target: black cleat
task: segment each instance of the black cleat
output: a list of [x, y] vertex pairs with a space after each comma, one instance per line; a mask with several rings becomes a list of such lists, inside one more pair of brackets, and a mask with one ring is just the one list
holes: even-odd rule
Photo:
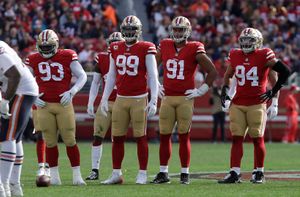
[[90, 175], [85, 179], [88, 180], [98, 180], [99, 178], [99, 174], [97, 169], [92, 169], [92, 172], [91, 170]]
[[180, 183], [183, 184], [189, 184], [190, 183], [189, 180], [189, 174], [187, 173], [181, 173], [180, 176]]
[[257, 171], [254, 179], [252, 183], [256, 184], [260, 184], [265, 183], [265, 179], [264, 174], [262, 171]]
[[252, 184], [255, 180], [255, 178], [257, 171], [253, 171], [251, 177], [250, 181]]
[[238, 175], [235, 171], [230, 171], [229, 174], [227, 174], [223, 180], [218, 180], [218, 183], [223, 184], [228, 184], [237, 183], [241, 183], [241, 174]]
[[155, 184], [170, 183], [170, 178], [168, 177], [168, 173], [164, 172], [159, 172], [156, 176], [153, 181], [149, 182]]

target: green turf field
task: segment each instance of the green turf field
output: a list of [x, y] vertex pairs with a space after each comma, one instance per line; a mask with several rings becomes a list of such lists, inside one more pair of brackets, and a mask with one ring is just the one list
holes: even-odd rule
[[[63, 185], [59, 186], [44, 188], [37, 188], [35, 185], [35, 175], [37, 168], [35, 152], [35, 144], [29, 143], [24, 143], [25, 158], [23, 167], [22, 180], [23, 188], [25, 196], [50, 197], [86, 197], [101, 196], [114, 197], [118, 196], [127, 197], [144, 197], [149, 196], [153, 197], [160, 196], [164, 197], [169, 196], [194, 196], [192, 197], [201, 196], [300, 196], [300, 178], [298, 174], [299, 181], [288, 181], [268, 180], [264, 185], [255, 185], [246, 180], [242, 184], [226, 185], [218, 185], [214, 179], [192, 179], [190, 185], [180, 185], [178, 178], [172, 178], [171, 184], [159, 185], [136, 185], [135, 180], [138, 170], [138, 163], [136, 155], [136, 148], [135, 143], [126, 143], [126, 149], [125, 158], [123, 162], [123, 173], [125, 181], [124, 185], [111, 185], [113, 186], [100, 185], [100, 181], [89, 181], [87, 186], [80, 187], [76, 186], [72, 186], [72, 172], [66, 155], [64, 146], [60, 145], [60, 155], [59, 159], [61, 180]], [[228, 170], [229, 166], [229, 158], [230, 144], [218, 144], [200, 143], [194, 142], [192, 145], [192, 153], [190, 173], [205, 172], [223, 172]], [[265, 163], [265, 171], [283, 171], [300, 170], [300, 144], [285, 144], [273, 143], [267, 145], [267, 155]], [[159, 169], [158, 148], [160, 144], [149, 144], [149, 151], [148, 180], [152, 180]], [[100, 177], [101, 181], [109, 177], [111, 173], [111, 143], [105, 143], [101, 164]], [[79, 143], [81, 155], [81, 171], [84, 179], [89, 173], [91, 164], [90, 159], [90, 143]], [[244, 148], [244, 156], [242, 166], [242, 171], [251, 171], [253, 166], [253, 148], [252, 144], [245, 143]], [[180, 172], [180, 167], [178, 155], [178, 144], [174, 144], [172, 158], [169, 167], [169, 173], [174, 174]]]

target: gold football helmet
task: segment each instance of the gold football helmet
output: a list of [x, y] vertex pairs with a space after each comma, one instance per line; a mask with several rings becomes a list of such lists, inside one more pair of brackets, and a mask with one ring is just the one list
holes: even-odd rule
[[121, 32], [114, 32], [111, 34], [110, 35], [107, 40], [106, 40], [108, 45], [109, 45], [113, 42], [120, 41], [124, 41], [125, 40], [122, 36]]
[[188, 38], [191, 34], [191, 26], [190, 22], [187, 18], [182, 16], [178, 16], [172, 20], [171, 24], [169, 27], [169, 32], [170, 36], [175, 42], [179, 43], [188, 39]]
[[37, 39], [36, 48], [37, 48], [39, 53], [45, 58], [49, 58], [56, 54], [57, 51], [59, 46], [59, 40], [57, 35], [53, 30], [47, 29], [40, 33]]
[[121, 25], [120, 26], [121, 31], [122, 35], [126, 42], [131, 42], [137, 40], [140, 36], [142, 32], [142, 26], [141, 22], [137, 17], [133, 15], [128, 15], [130, 16], [125, 17]]
[[242, 49], [244, 53], [248, 53], [252, 52], [257, 49], [261, 47], [263, 42], [263, 38], [261, 33], [259, 30], [252, 28], [245, 28], [241, 33], [238, 39], [239, 44], [241, 49]]

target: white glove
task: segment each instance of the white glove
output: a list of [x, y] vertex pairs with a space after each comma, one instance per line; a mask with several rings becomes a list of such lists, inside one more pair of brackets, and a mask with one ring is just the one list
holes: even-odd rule
[[87, 113], [92, 117], [94, 118], [95, 116], [94, 110], [94, 106], [92, 105], [88, 105], [87, 109]]
[[157, 102], [150, 100], [150, 101], [146, 107], [145, 110], [147, 112], [147, 116], [150, 117], [154, 116], [156, 114], [157, 108]]
[[10, 119], [8, 118], [12, 115], [10, 114], [9, 113], [9, 101], [5, 99], [2, 99], [0, 103], [0, 110], [1, 116], [5, 119]]
[[277, 116], [278, 112], [278, 99], [276, 98], [272, 98], [272, 102], [270, 106], [268, 107], [267, 112], [268, 118], [271, 120], [275, 118]]
[[229, 112], [229, 109], [231, 102], [230, 100], [226, 100], [225, 103], [225, 107], [222, 106], [222, 111], [225, 112]]
[[34, 104], [38, 107], [42, 108], [46, 106], [46, 102], [39, 98], [41, 97], [45, 94], [44, 93], [40, 93], [35, 101], [35, 103]]
[[72, 102], [72, 99], [75, 94], [75, 93], [72, 89], [67, 91], [66, 91], [58, 96], [62, 97], [60, 101], [60, 103], [64, 106], [66, 106]]
[[192, 89], [186, 90], [185, 95], [186, 95], [186, 99], [192, 99], [196, 97], [202, 96], [203, 95], [208, 91], [209, 87], [205, 82], [203, 85], [201, 85], [199, 89]]
[[108, 101], [106, 100], [101, 100], [100, 107], [100, 109], [102, 113], [105, 117], [107, 117], [108, 107]]
[[159, 89], [158, 96], [161, 100], [165, 95], [165, 92], [164, 94], [165, 89], [164, 89], [163, 85], [159, 84]]

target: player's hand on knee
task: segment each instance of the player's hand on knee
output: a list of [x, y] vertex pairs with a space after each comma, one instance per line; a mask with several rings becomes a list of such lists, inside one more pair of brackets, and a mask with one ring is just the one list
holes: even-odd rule
[[42, 108], [46, 106], [46, 102], [41, 99], [41, 98], [44, 94], [45, 93], [40, 93], [35, 101], [35, 103], [34, 104], [38, 107]]
[[100, 107], [101, 113], [106, 117], [107, 117], [108, 107], [108, 101], [106, 100], [101, 100]]

